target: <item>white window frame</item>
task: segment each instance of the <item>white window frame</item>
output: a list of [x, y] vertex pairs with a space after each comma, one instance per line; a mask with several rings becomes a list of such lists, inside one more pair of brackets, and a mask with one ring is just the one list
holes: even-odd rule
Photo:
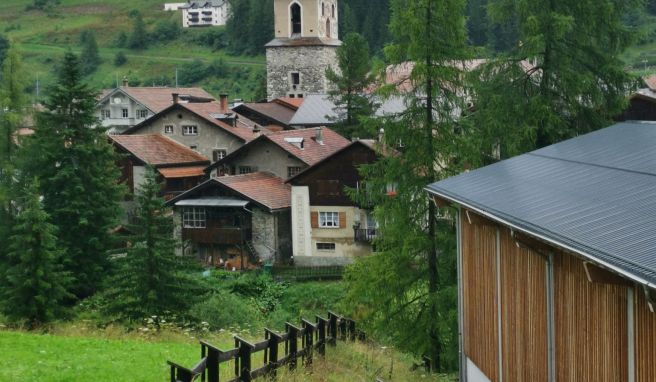
[[249, 174], [254, 172], [252, 166], [239, 166], [238, 170], [238, 174], [241, 175]]
[[129, 118], [129, 109], [125, 108], [123, 108], [122, 111], [122, 118]]
[[[226, 149], [219, 148], [215, 148], [212, 152], [213, 161], [215, 156], [217, 158], [215, 161], [215, 162], [220, 160], [226, 157], [227, 155], [227, 151]], [[219, 153], [219, 155], [214, 155], [217, 153]]]
[[288, 178], [294, 177], [303, 171], [303, 168], [300, 166], [288, 166]]
[[143, 119], [147, 118], [148, 114], [148, 111], [145, 109], [140, 109], [138, 110], [137, 111], [137, 118], [139, 119]]
[[205, 208], [199, 207], [189, 207], [184, 209], [183, 210], [183, 227], [190, 229], [202, 229], [206, 228], [207, 224], [206, 216], [207, 217]]
[[106, 109], [102, 109], [104, 110], [101, 110], [101, 117], [103, 120], [106, 119], [110, 119], [111, 117], [111, 111]]
[[182, 135], [185, 136], [197, 136], [198, 134], [198, 126], [196, 125], [183, 125], [182, 128]]
[[167, 134], [173, 134], [174, 132], [174, 126], [172, 125], [165, 125], [164, 128], [164, 133]]
[[340, 228], [339, 212], [334, 212], [331, 211], [327, 212], [319, 212], [319, 228], [327, 228], [336, 229]]

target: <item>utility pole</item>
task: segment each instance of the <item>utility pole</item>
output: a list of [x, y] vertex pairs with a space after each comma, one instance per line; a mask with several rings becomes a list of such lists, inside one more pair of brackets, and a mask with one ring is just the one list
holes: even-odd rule
[[178, 88], [178, 69], [176, 66], [175, 73], [175, 87]]

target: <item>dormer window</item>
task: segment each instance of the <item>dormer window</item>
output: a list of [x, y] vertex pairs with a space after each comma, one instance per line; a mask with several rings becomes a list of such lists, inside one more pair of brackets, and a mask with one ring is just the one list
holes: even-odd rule
[[295, 3], [290, 6], [291, 25], [292, 29], [292, 34], [301, 34], [301, 25], [302, 27], [301, 18], [301, 8], [299, 4]]
[[285, 138], [285, 141], [300, 149], [304, 149], [304, 138], [300, 137], [299, 138], [291, 137], [289, 138]]

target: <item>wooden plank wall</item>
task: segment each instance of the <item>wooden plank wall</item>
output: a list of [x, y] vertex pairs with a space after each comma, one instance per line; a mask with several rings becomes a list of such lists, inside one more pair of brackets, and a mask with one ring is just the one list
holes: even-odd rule
[[652, 313], [649, 308], [642, 287], [637, 287], [634, 294], [635, 296], [635, 339], [636, 361], [636, 382], [651, 382], [656, 381], [656, 313]]
[[608, 381], [619, 382], [628, 380], [627, 342], [627, 290], [625, 286], [594, 283], [588, 282], [582, 261], [573, 256], [565, 254], [557, 254], [554, 261], [556, 344], [556, 377], [559, 382], [575, 381], [580, 382]]
[[502, 368], [504, 381], [529, 381], [533, 382], [548, 381], [548, 344], [546, 278], [547, 262], [545, 258], [528, 249], [517, 247], [508, 229], [502, 228], [500, 233], [501, 249], [501, 294], [502, 320]]
[[496, 227], [470, 224], [465, 219], [461, 219], [462, 245], [463, 258], [462, 263], [463, 307], [464, 352], [479, 368], [485, 375], [493, 381], [498, 381], [498, 334], [496, 276]]

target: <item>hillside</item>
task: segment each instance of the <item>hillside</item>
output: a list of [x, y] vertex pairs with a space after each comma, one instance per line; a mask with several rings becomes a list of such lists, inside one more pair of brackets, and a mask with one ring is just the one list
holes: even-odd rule
[[[224, 28], [182, 30], [180, 12], [163, 12], [163, 0], [141, 0], [137, 2], [129, 0], [61, 0], [61, 4], [52, 11], [26, 10], [26, 6], [32, 4], [32, 0], [1, 0], [0, 5], [0, 33], [21, 45], [28, 72], [33, 74], [33, 84], [39, 76], [42, 88], [50, 83], [51, 73], [57, 60], [68, 48], [77, 53], [81, 52], [80, 33], [86, 30], [94, 30], [103, 63], [88, 79], [97, 88], [114, 87], [117, 78], [128, 77], [132, 85], [174, 85], [175, 73], [178, 67], [180, 85], [193, 85], [202, 86], [213, 94], [228, 92], [232, 98], [252, 99], [265, 74], [264, 58], [231, 56], [222, 49], [216, 50], [201, 41], [208, 39], [207, 33], [222, 34]], [[143, 17], [150, 40], [148, 48], [143, 50], [134, 50], [118, 47], [117, 42], [121, 33], [131, 34], [135, 9], [139, 11]], [[160, 24], [178, 25], [180, 33], [174, 40], [154, 41], [162, 37], [154, 31]], [[114, 66], [114, 57], [118, 51], [124, 51], [128, 62], [120, 66]], [[195, 76], [184, 75], [193, 71]]]

